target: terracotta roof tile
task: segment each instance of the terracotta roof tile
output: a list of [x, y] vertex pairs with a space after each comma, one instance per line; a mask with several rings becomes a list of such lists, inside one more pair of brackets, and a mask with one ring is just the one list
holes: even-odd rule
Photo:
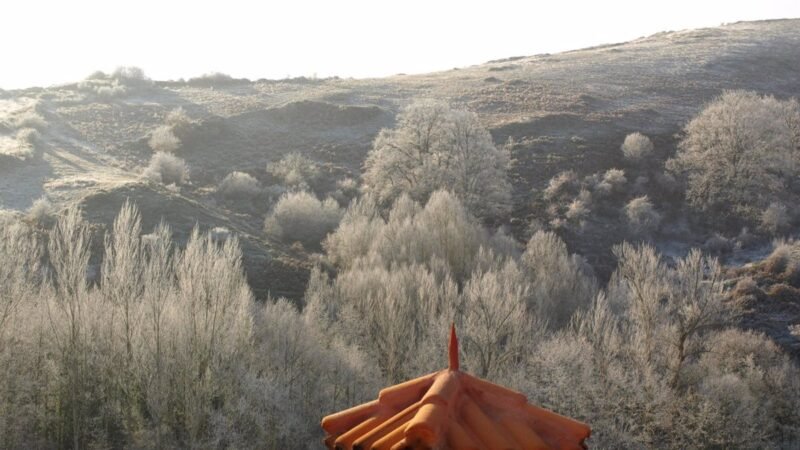
[[520, 393], [459, 371], [457, 341], [454, 328], [451, 332], [450, 368], [383, 389], [378, 399], [325, 417], [321, 425], [328, 435], [324, 442], [330, 450], [368, 450], [423, 449], [486, 450], [583, 449], [592, 429], [585, 424], [528, 403], [526, 397]]

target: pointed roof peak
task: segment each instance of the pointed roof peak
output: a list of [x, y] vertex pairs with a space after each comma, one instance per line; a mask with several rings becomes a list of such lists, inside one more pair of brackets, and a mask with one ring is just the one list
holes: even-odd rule
[[436, 449], [451, 450], [528, 449], [586, 449], [585, 440], [591, 435], [591, 428], [580, 422], [528, 403], [526, 395], [459, 371], [458, 342], [454, 324], [450, 324], [449, 369], [435, 372], [380, 390], [378, 399], [324, 417], [321, 424], [326, 433], [325, 444], [329, 450], [424, 450]]
[[456, 334], [455, 325], [454, 323], [451, 323], [450, 335], [449, 348], [449, 370], [454, 371], [459, 371], [459, 358], [458, 339]]

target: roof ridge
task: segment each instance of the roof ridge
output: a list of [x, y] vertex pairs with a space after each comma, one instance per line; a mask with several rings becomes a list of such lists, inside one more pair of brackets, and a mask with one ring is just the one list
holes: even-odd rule
[[552, 449], [581, 449], [592, 431], [586, 424], [528, 403], [526, 395], [460, 371], [458, 361], [458, 344], [454, 325], [451, 325], [449, 348], [449, 368], [416, 378], [381, 390], [378, 399], [323, 418], [322, 426], [328, 435], [324, 442], [329, 449], [346, 450], [453, 449], [459, 450]]

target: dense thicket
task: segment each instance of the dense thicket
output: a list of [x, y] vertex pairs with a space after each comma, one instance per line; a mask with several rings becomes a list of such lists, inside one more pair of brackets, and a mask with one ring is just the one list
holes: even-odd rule
[[720, 448], [789, 448], [800, 441], [800, 369], [766, 336], [731, 328], [739, 306], [727, 298], [718, 262], [695, 251], [669, 265], [651, 246], [623, 244], [614, 249], [619, 265], [607, 286], [601, 290], [585, 263], [552, 232], [536, 232], [524, 247], [501, 232], [489, 233], [454, 195], [439, 190], [423, 205], [403, 195], [385, 212], [368, 196], [352, 202], [337, 230], [325, 240], [326, 254], [312, 274], [302, 309], [283, 299], [255, 303], [242, 271], [240, 247], [235, 237], [194, 231], [183, 249], [173, 245], [166, 224], [142, 235], [137, 209], [126, 204], [106, 236], [100, 265], [90, 264], [90, 230], [76, 209], [67, 210], [48, 233], [6, 216], [0, 216], [0, 386], [0, 448], [173, 447], [214, 448], [318, 448], [322, 415], [374, 398], [381, 386], [444, 367], [448, 325], [454, 321], [460, 333], [463, 369], [524, 392], [534, 402], [588, 422], [594, 429], [591, 445], [606, 448], [689, 448], [701, 443]]
[[219, 242], [195, 229], [184, 249], [174, 247], [167, 225], [159, 225], [151, 234], [142, 234], [137, 210], [126, 204], [106, 236], [103, 259], [96, 284], [87, 282], [87, 274], [99, 268], [90, 266], [90, 231], [75, 208], [68, 211], [46, 237], [13, 219], [0, 222], [0, 357], [0, 448], [177, 448], [291, 448], [296, 442], [315, 443], [319, 411], [343, 407], [364, 399], [352, 386], [368, 373], [353, 352], [333, 341], [326, 350], [316, 345], [297, 311], [284, 301], [255, 305], [241, 267], [241, 253], [235, 236]]
[[732, 328], [739, 307], [726, 296], [718, 262], [695, 251], [669, 265], [651, 246], [622, 244], [614, 250], [619, 264], [606, 289], [600, 291], [582, 259], [570, 254], [555, 233], [537, 232], [522, 250], [504, 235], [489, 236], [450, 193], [436, 191], [424, 207], [402, 196], [384, 219], [368, 198], [352, 204], [338, 230], [326, 240], [327, 258], [337, 271], [335, 277], [316, 270], [308, 286], [305, 314], [326, 339], [338, 338], [363, 351], [390, 383], [442, 367], [447, 324], [453, 320], [460, 331], [464, 369], [524, 391], [531, 400], [591, 423], [594, 429], [592, 444], [604, 448], [688, 448], [703, 443], [713, 447], [790, 447], [800, 439], [800, 381], [798, 367], [765, 336]]

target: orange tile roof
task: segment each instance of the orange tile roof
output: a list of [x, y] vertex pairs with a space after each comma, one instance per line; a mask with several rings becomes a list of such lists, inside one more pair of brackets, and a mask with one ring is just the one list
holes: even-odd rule
[[587, 425], [530, 404], [523, 394], [459, 371], [457, 340], [453, 326], [451, 333], [449, 353], [450, 365], [448, 369], [430, 374], [381, 390], [378, 399], [325, 417], [321, 425], [328, 435], [324, 442], [329, 449], [349, 450], [448, 449], [454, 450], [559, 449], [583, 449], [592, 429]]

